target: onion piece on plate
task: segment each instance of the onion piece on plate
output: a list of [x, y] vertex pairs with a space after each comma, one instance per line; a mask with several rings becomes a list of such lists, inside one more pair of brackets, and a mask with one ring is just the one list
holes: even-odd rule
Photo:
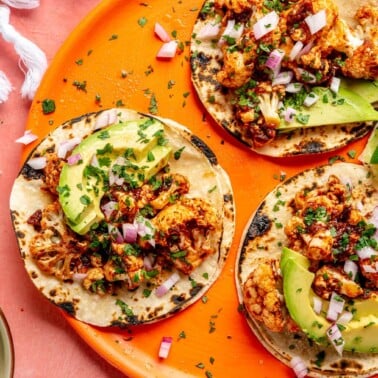
[[24, 133], [24, 135], [15, 140], [16, 143], [20, 143], [26, 145], [27, 145], [38, 139], [38, 136], [34, 134], [29, 130], [26, 130]]
[[172, 41], [167, 42], [162, 45], [156, 56], [158, 58], [167, 59], [169, 59], [173, 58], [176, 54], [177, 49], [178, 45], [177, 41], [172, 40]]
[[171, 38], [169, 34], [160, 23], [156, 22], [154, 28], [154, 32], [162, 42], [167, 42], [171, 41]]
[[158, 356], [161, 358], [167, 358], [169, 354], [171, 346], [172, 346], [173, 339], [172, 337], [164, 336], [163, 336], [161, 341]]

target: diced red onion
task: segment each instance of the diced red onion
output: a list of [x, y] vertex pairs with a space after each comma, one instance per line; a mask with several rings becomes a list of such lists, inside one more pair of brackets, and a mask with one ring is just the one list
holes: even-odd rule
[[68, 166], [69, 165], [74, 165], [78, 163], [78, 162], [82, 160], [81, 154], [77, 153], [77, 154], [70, 155], [67, 159]]
[[155, 230], [153, 226], [150, 221], [145, 218], [141, 216], [137, 216], [134, 220], [134, 224], [137, 230], [138, 235], [143, 238], [147, 236], [148, 238], [147, 242], [148, 241], [151, 246], [155, 247], [155, 241], [154, 236]]
[[274, 11], [272, 11], [257, 21], [253, 26], [253, 31], [254, 35], [257, 40], [276, 28], [278, 24], [279, 20], [279, 18], [278, 14]]
[[161, 341], [158, 355], [160, 358], [164, 358], [164, 359], [168, 357], [172, 344], [173, 338], [171, 337], [164, 336]]
[[78, 282], [82, 282], [87, 276], [87, 273], [74, 273], [72, 277], [73, 280]]
[[265, 64], [268, 68], [272, 70], [275, 74], [276, 77], [281, 67], [281, 63], [283, 58], [285, 54], [283, 50], [273, 49], [275, 50], [271, 51]]
[[300, 73], [301, 77], [302, 80], [307, 83], [316, 83], [316, 76], [308, 71], [301, 68], [298, 68], [298, 72]]
[[313, 41], [309, 41], [311, 42], [307, 43], [299, 53], [296, 58], [302, 57], [301, 56], [306, 54], [309, 53], [312, 48], [314, 44], [314, 42]]
[[155, 293], [156, 296], [161, 297], [165, 295], [180, 279], [180, 278], [179, 274], [175, 272], [166, 280], [160, 285], [156, 288]]
[[291, 122], [294, 120], [294, 117], [296, 113], [296, 111], [295, 109], [291, 107], [287, 107], [284, 114], [285, 121], [290, 123]]
[[114, 108], [112, 109], [106, 110], [100, 113], [96, 118], [94, 125], [93, 130], [101, 129], [117, 122], [118, 118], [117, 110], [118, 109]]
[[323, 9], [316, 13], [308, 16], [304, 20], [308, 26], [311, 34], [314, 34], [319, 31], [327, 25], [326, 13], [327, 12]]
[[108, 232], [111, 236], [114, 241], [119, 244], [123, 243], [124, 241], [123, 237], [121, 233], [118, 228], [113, 225], [109, 224], [108, 225]]
[[352, 319], [353, 317], [353, 313], [349, 311], [344, 311], [339, 317], [337, 321], [338, 324], [345, 325], [349, 323]]
[[322, 300], [318, 297], [314, 296], [313, 299], [313, 308], [315, 312], [315, 313], [320, 314], [320, 313], [322, 309]]
[[363, 260], [365, 259], [369, 259], [374, 256], [378, 254], [378, 252], [371, 247], [369, 246], [368, 246], [361, 248], [362, 249], [356, 251], [357, 254], [359, 258]]
[[308, 369], [306, 365], [305, 361], [298, 356], [294, 356], [290, 361], [290, 365], [294, 372], [297, 378], [305, 378], [308, 373]]
[[342, 312], [346, 301], [337, 294], [338, 293], [332, 292], [326, 317], [327, 317], [328, 320], [332, 321], [336, 321], [338, 317]]
[[337, 77], [332, 77], [330, 85], [330, 90], [335, 93], [338, 93], [340, 85], [341, 79]]
[[225, 29], [219, 41], [222, 44], [224, 41], [224, 37], [228, 37], [237, 40], [240, 38], [244, 30], [244, 25], [242, 24], [236, 24], [234, 19], [227, 20], [227, 24]]
[[110, 201], [105, 204], [101, 206], [101, 210], [103, 211], [106, 218], [109, 218], [113, 212], [113, 211], [117, 210], [118, 206], [118, 203], [115, 201]]
[[178, 45], [177, 41], [173, 40], [163, 44], [159, 50], [156, 56], [158, 58], [169, 59], [173, 58], [176, 54], [177, 49]]
[[343, 351], [345, 342], [343, 338], [340, 330], [337, 324], [335, 322], [327, 331], [327, 335], [333, 346], [340, 356], [341, 356]]
[[377, 269], [371, 265], [362, 263], [362, 268], [366, 273], [370, 273], [374, 274], [377, 273]]
[[297, 41], [292, 48], [289, 54], [289, 60], [291, 61], [295, 60], [302, 49], [303, 47], [303, 42], [299, 41]]
[[75, 137], [64, 141], [60, 143], [58, 147], [57, 154], [59, 158], [64, 159], [69, 151], [70, 151], [77, 145], [81, 142], [81, 138], [77, 137]]
[[343, 268], [346, 274], [353, 280], [355, 280], [358, 270], [358, 266], [354, 261], [350, 260], [346, 260], [344, 264], [344, 268]]
[[20, 143], [26, 145], [27, 145], [33, 142], [37, 139], [38, 139], [38, 136], [34, 134], [29, 130], [26, 130], [22, 136], [15, 140], [16, 143]]
[[167, 42], [171, 41], [171, 38], [169, 34], [160, 23], [156, 22], [154, 28], [154, 32], [162, 42]]
[[285, 90], [286, 92], [291, 93], [298, 93], [302, 89], [303, 85], [302, 83], [290, 83], [286, 86]]
[[91, 160], [90, 164], [91, 166], [99, 168], [99, 163], [97, 157], [97, 156], [98, 155], [94, 154]]
[[153, 256], [149, 254], [149, 255], [144, 256], [143, 261], [144, 268], [148, 271], [153, 269], [154, 261], [154, 260]]
[[312, 92], [311, 92], [309, 93], [308, 93], [304, 100], [303, 104], [307, 107], [311, 107], [313, 105], [318, 101], [319, 97], [319, 96]]
[[376, 206], [373, 210], [369, 220], [377, 229], [378, 227], [378, 206]]
[[273, 86], [278, 85], [285, 85], [290, 83], [293, 78], [293, 72], [291, 71], [281, 71], [275, 76], [272, 82], [272, 84]]
[[219, 35], [220, 29], [220, 23], [212, 24], [214, 23], [206, 23], [200, 30], [197, 34], [196, 38], [203, 41], [208, 40], [214, 39], [215, 38]]
[[36, 170], [39, 170], [45, 168], [47, 163], [47, 160], [45, 156], [41, 156], [43, 157], [38, 157], [32, 158], [27, 161], [27, 164], [32, 168]]
[[125, 242], [130, 243], [135, 243], [137, 239], [138, 233], [138, 228], [135, 224], [129, 223], [124, 223], [122, 226], [122, 231]]

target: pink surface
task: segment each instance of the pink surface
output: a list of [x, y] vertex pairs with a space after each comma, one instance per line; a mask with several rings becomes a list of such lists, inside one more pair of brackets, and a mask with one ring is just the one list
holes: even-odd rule
[[[12, 183], [18, 172], [22, 146], [13, 141], [23, 134], [30, 105], [28, 101], [22, 100], [19, 93], [24, 77], [18, 66], [18, 58], [12, 47], [0, 37], [0, 70], [4, 71], [12, 82], [14, 89], [6, 103], [0, 105], [0, 196], [0, 305], [6, 316], [11, 329], [15, 350], [15, 377], [27, 377], [38, 378], [50, 377], [61, 378], [111, 377], [115, 378], [123, 376], [87, 346], [66, 322], [59, 310], [47, 302], [37, 291], [25, 272], [22, 261], [19, 255], [9, 216], [9, 196]], [[41, 6], [33, 10], [12, 10], [10, 23], [21, 33], [38, 44], [46, 54], [50, 63], [64, 40], [85, 15], [98, 4], [101, 0], [41, 0]]]

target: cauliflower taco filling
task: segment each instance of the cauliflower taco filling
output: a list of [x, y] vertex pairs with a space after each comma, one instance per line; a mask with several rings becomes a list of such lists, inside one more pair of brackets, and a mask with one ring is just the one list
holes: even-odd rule
[[[171, 271], [173, 267], [185, 275], [189, 275], [207, 256], [216, 252], [217, 244], [214, 239], [222, 226], [215, 210], [206, 200], [199, 198], [186, 198], [185, 194], [189, 191], [189, 183], [185, 177], [179, 174], [165, 173], [161, 172], [139, 187], [133, 188], [127, 183], [110, 185], [101, 202], [101, 208], [104, 213], [104, 220], [93, 226], [85, 235], [78, 235], [69, 228], [63, 226], [59, 229], [54, 229], [54, 219], [63, 215], [59, 201], [55, 201], [43, 209], [38, 210], [27, 220], [38, 232], [32, 239], [30, 245], [30, 253], [42, 271], [64, 281], [71, 280], [81, 280], [83, 287], [87, 290], [101, 295], [112, 294], [121, 287], [132, 290], [140, 286], [142, 282], [149, 282], [151, 289], [163, 284], [161, 280], [161, 271]], [[54, 160], [55, 156], [51, 154], [48, 159], [47, 168], [50, 160]], [[43, 190], [50, 190], [50, 186], [46, 185]], [[145, 290], [145, 295], [149, 295], [151, 291]], [[57, 190], [54, 185], [51, 190]]]
[[[229, 93], [234, 115], [244, 137], [255, 147], [262, 147], [275, 139], [278, 131], [289, 130], [294, 127], [321, 126], [324, 120], [319, 121], [316, 115], [326, 103], [332, 103], [334, 109], [350, 101], [350, 93], [342, 90], [341, 78], [350, 78], [374, 81], [378, 78], [377, 8], [372, 4], [366, 4], [360, 7], [354, 16], [357, 26], [350, 26], [340, 17], [337, 3], [332, 0], [264, 1], [260, 0], [246, 1], [216, 0], [205, 4], [198, 19], [208, 20], [195, 34], [193, 52], [201, 49], [200, 44], [212, 42], [215, 49], [218, 49], [219, 69], [214, 70], [214, 79], [223, 89], [223, 93]], [[371, 116], [366, 116], [366, 121], [377, 120], [376, 114], [370, 109]], [[217, 100], [214, 96], [206, 100], [209, 104]], [[336, 116], [335, 123], [341, 123]], [[202, 57], [205, 65], [206, 58]]]

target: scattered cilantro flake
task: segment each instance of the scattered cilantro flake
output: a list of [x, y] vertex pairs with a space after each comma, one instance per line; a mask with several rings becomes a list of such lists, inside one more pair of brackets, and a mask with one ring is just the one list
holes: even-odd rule
[[174, 152], [174, 158], [175, 160], [179, 160], [183, 151], [185, 148], [185, 146], [184, 146], [180, 148]]
[[120, 99], [116, 101], [116, 107], [123, 107], [124, 105], [123, 101]]
[[173, 87], [176, 83], [174, 80], [169, 80], [168, 83], [167, 87], [169, 88], [167, 89], [172, 89]]
[[116, 34], [112, 34], [109, 39], [109, 41], [110, 41], [118, 39], [118, 35]]
[[138, 25], [142, 27], [144, 27], [147, 23], [148, 21], [146, 17], [142, 17], [138, 19]]
[[347, 152], [347, 154], [350, 158], [354, 159], [356, 155], [356, 151], [355, 150], [351, 150]]
[[44, 99], [42, 102], [42, 108], [43, 114], [50, 114], [54, 112], [56, 108], [55, 101], [51, 99]]
[[204, 369], [205, 368], [205, 364], [201, 362], [195, 365], [195, 366], [200, 369]]
[[85, 81], [81, 81], [81, 82], [77, 80], [76, 79], [73, 83], [74, 86], [79, 90], [86, 92], [87, 90], [86, 91], [87, 82]]
[[208, 298], [205, 294], [201, 299], [202, 303], [206, 304], [208, 302]]
[[155, 94], [152, 94], [150, 98], [150, 103], [148, 109], [151, 114], [156, 114], [158, 113], [158, 109], [157, 100]]
[[205, 374], [207, 378], [212, 378], [213, 376], [211, 372], [210, 371], [206, 371]]
[[74, 62], [78, 65], [82, 65], [83, 63], [83, 59], [78, 59]]
[[179, 334], [179, 339], [185, 339], [186, 338], [186, 334], [185, 331], [181, 331]]

